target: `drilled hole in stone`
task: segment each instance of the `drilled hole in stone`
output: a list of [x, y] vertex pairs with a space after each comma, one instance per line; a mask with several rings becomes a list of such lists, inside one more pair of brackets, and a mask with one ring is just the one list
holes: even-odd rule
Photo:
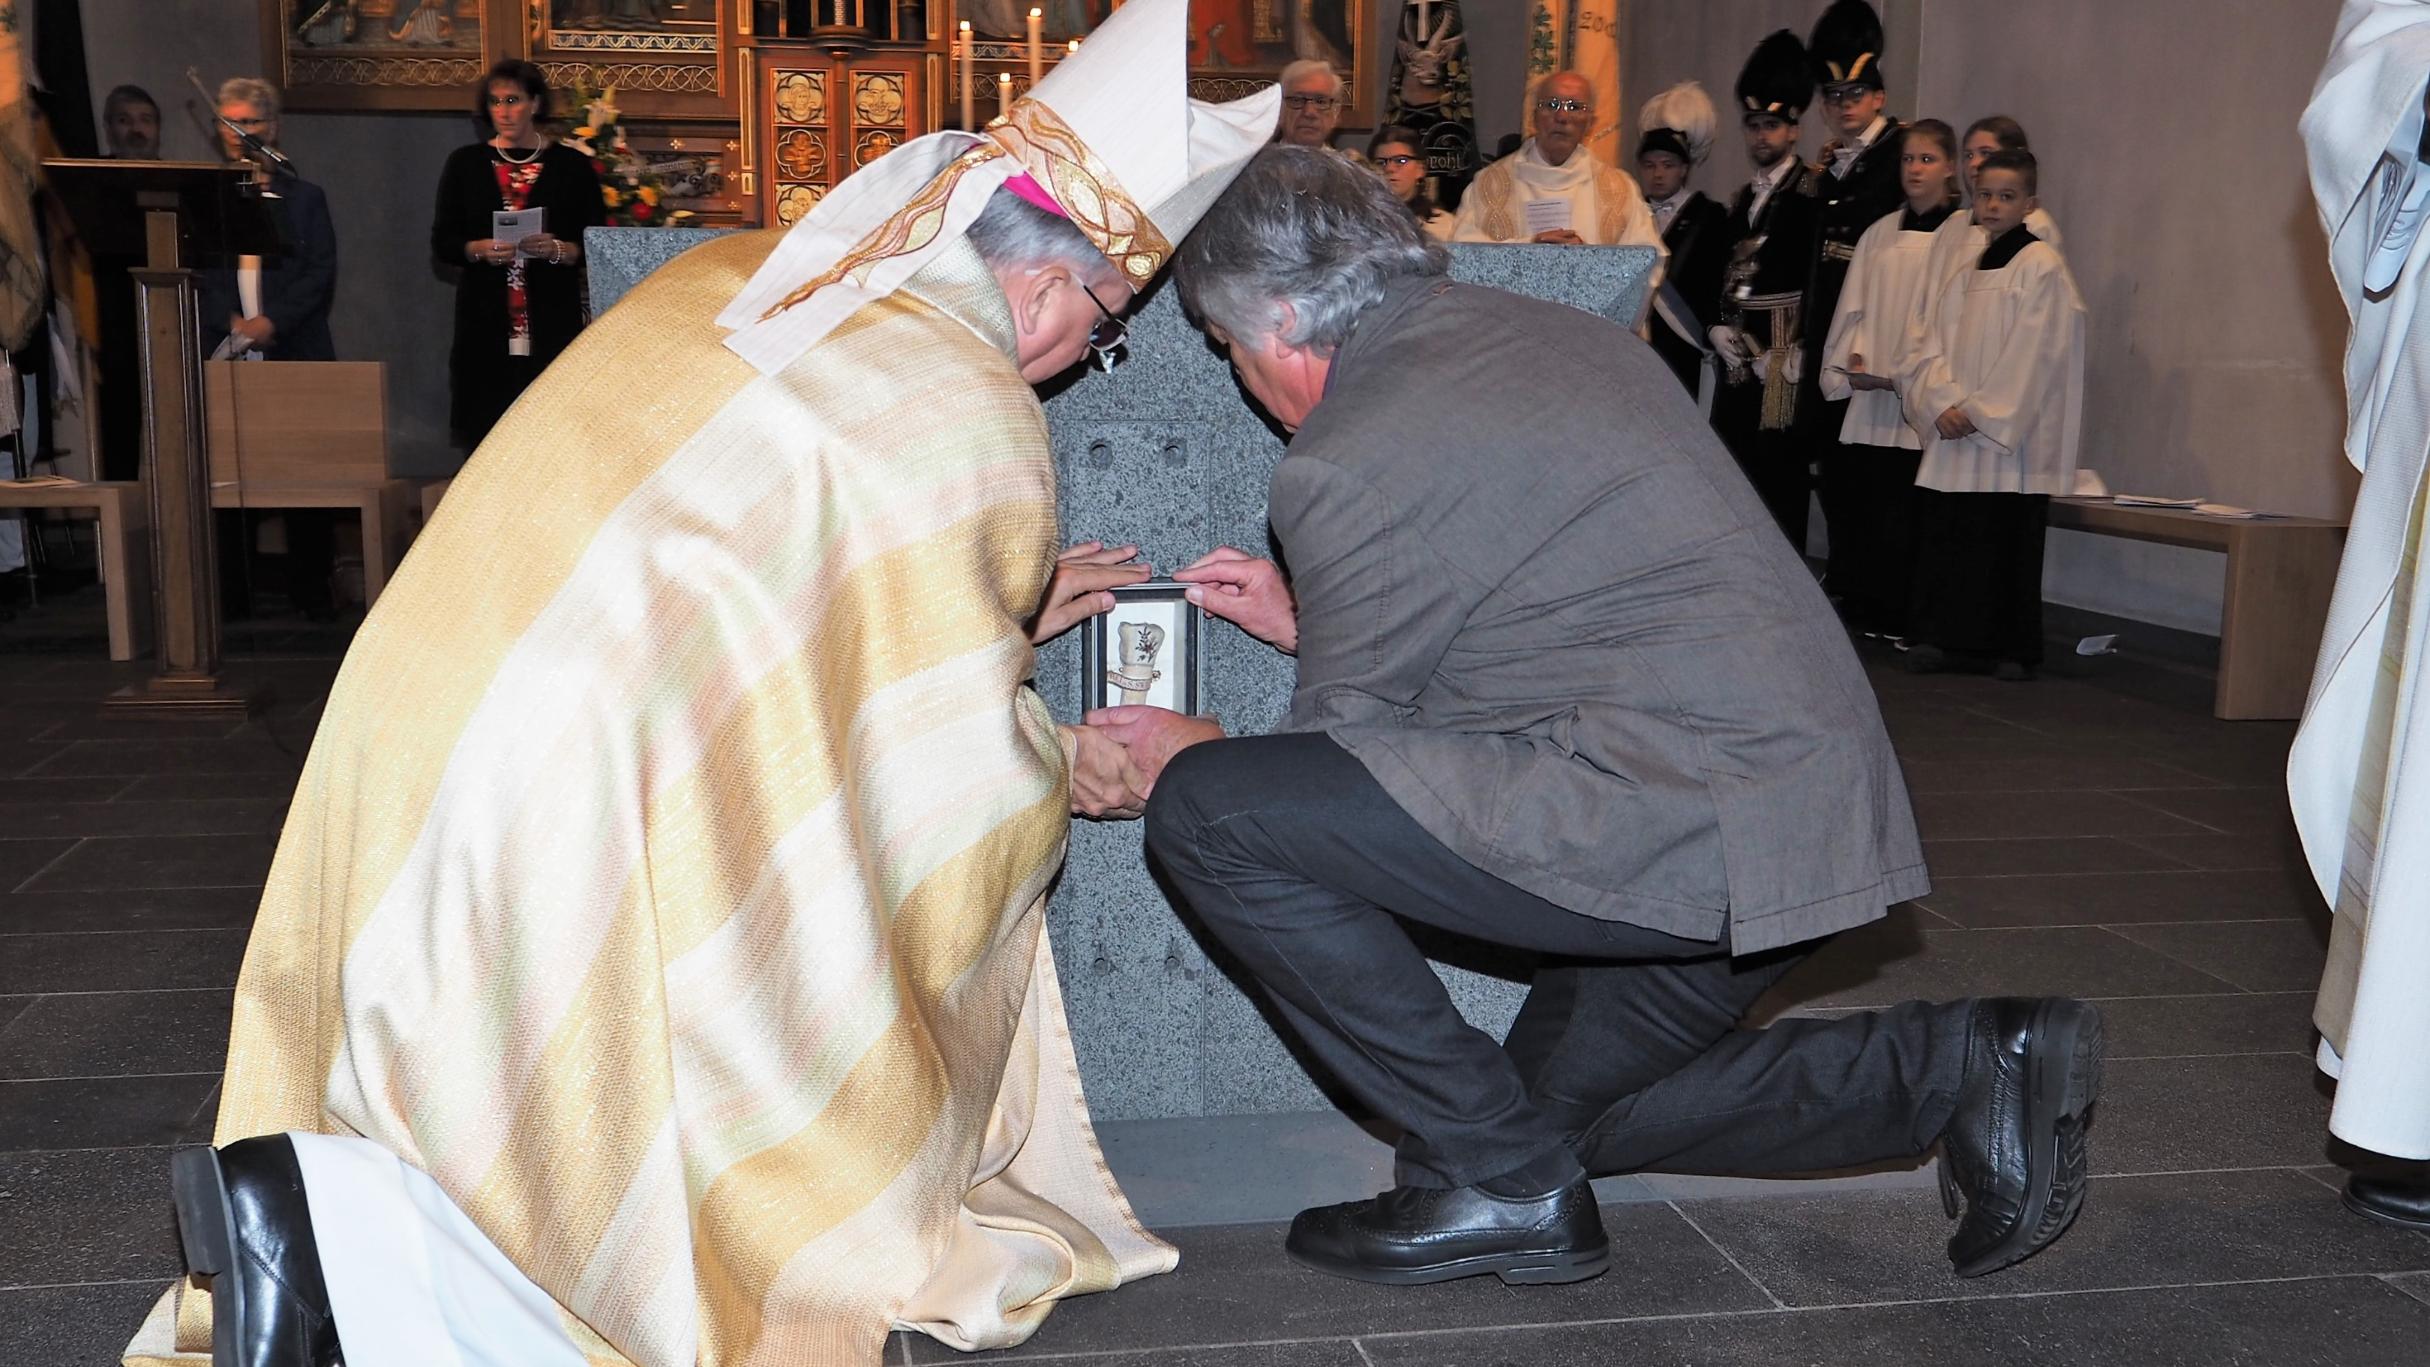
[[1092, 466], [1099, 469], [1110, 468], [1113, 463], [1113, 453], [1111, 443], [1103, 440], [1090, 442], [1087, 448], [1087, 459]]
[[1115, 968], [1113, 961], [1107, 957], [1100, 956], [1094, 959], [1091, 966], [1092, 971], [1100, 975], [1111, 974]]

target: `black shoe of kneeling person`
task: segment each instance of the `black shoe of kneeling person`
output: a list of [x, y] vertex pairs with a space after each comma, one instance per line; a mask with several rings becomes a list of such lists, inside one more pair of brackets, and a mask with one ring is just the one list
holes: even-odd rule
[[1396, 1187], [1368, 1200], [1310, 1208], [1295, 1217], [1284, 1246], [1291, 1258], [1313, 1269], [1351, 1279], [1393, 1285], [1415, 1285], [1489, 1274], [1513, 1285], [1566, 1283], [1593, 1278], [1609, 1268], [1610, 1248], [1587, 1179], [1580, 1177], [1548, 1192], [1501, 1192], [1497, 1181], [1455, 1188]]
[[2343, 1202], [2349, 1210], [2368, 1219], [2401, 1228], [2430, 1232], [2430, 1165], [2409, 1172], [2373, 1175], [2358, 1173], [2350, 1176], [2343, 1193]]
[[2085, 1003], [2065, 998], [1979, 1000], [1971, 1016], [1959, 1102], [1942, 1137], [1941, 1188], [1948, 1213], [1956, 1218], [1960, 1193], [1964, 1198], [1964, 1216], [1947, 1249], [1957, 1277], [1976, 1277], [2013, 1265], [2058, 1239], [2079, 1213], [2086, 1190], [2088, 1113], [2099, 1093], [2104, 1052], [2103, 1026], [2099, 1011]]
[[216, 1150], [206, 1147], [189, 1148], [173, 1155], [172, 1183], [182, 1244], [189, 1272], [211, 1278], [213, 1322], [212, 1367], [329, 1367], [342, 1359], [293, 1144], [284, 1134], [243, 1140]]

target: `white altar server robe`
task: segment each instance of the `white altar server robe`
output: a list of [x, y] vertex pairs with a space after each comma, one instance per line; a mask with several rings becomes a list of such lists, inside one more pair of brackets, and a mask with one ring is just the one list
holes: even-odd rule
[[[2036, 241], [1999, 269], [1981, 270], [1971, 263], [1941, 288], [1931, 336], [1949, 397], [1925, 415], [1910, 407], [1909, 416], [1921, 435], [1923, 455], [1917, 485], [1950, 493], [2013, 493], [2062, 495], [2072, 492], [2079, 453], [2084, 369], [2085, 311], [2063, 259], [2048, 243]], [[1961, 408], [1977, 431], [1955, 441], [1938, 437], [1932, 419], [1949, 407]]]
[[2430, 181], [2420, 155], [2425, 84], [2430, 78], [2430, 4], [2423, 0], [2349, 0], [2338, 24], [2329, 61], [2301, 123], [2316, 197], [2331, 241], [2331, 266], [2354, 319], [2346, 362], [2349, 417], [2346, 453], [2363, 476], [2307, 708], [2288, 766], [2291, 806], [2313, 874], [2335, 912], [2329, 956], [2313, 1018], [2322, 1032], [2321, 1066], [2340, 1080], [2330, 1123], [2333, 1134], [2363, 1148], [2399, 1157], [2430, 1159], [2430, 715], [2421, 710], [2430, 589], [2422, 580], [2423, 468], [2430, 437], [2429, 233], [2419, 232]]
[[1905, 208], [1884, 215], [1860, 237], [1830, 326], [1819, 383], [1824, 399], [1849, 403], [1838, 438], [1845, 443], [1918, 450], [1920, 435], [1907, 422], [1896, 390], [1854, 389], [1847, 376], [1859, 356], [1867, 373], [1896, 379], [1905, 344], [1905, 332], [1924, 285], [1931, 250], [1939, 232], [1901, 231]]

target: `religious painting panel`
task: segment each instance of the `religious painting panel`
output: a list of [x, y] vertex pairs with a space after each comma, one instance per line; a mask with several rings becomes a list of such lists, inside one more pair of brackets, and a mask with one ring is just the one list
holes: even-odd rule
[[264, 51], [271, 54], [286, 106], [294, 109], [469, 108], [471, 88], [488, 65], [492, 34], [491, 0], [263, 0]]
[[736, 78], [749, 53], [737, 50], [738, 26], [745, 9], [737, 0], [508, 0], [526, 5], [524, 24], [528, 52], [559, 88], [615, 89], [619, 104], [641, 118], [736, 117]]

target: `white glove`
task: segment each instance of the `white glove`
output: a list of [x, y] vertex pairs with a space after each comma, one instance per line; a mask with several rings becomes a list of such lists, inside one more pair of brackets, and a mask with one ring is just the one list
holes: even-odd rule
[[1782, 368], [1785, 383], [1792, 385], [1799, 383], [1802, 377], [1803, 349], [1792, 349], [1788, 353]]
[[1744, 337], [1737, 330], [1726, 325], [1715, 325], [1708, 330], [1709, 339], [1726, 366], [1735, 367], [1744, 366], [1748, 357], [1748, 350]]
[[1751, 358], [1750, 367], [1758, 380], [1768, 380], [1770, 367], [1770, 352], [1758, 352]]

